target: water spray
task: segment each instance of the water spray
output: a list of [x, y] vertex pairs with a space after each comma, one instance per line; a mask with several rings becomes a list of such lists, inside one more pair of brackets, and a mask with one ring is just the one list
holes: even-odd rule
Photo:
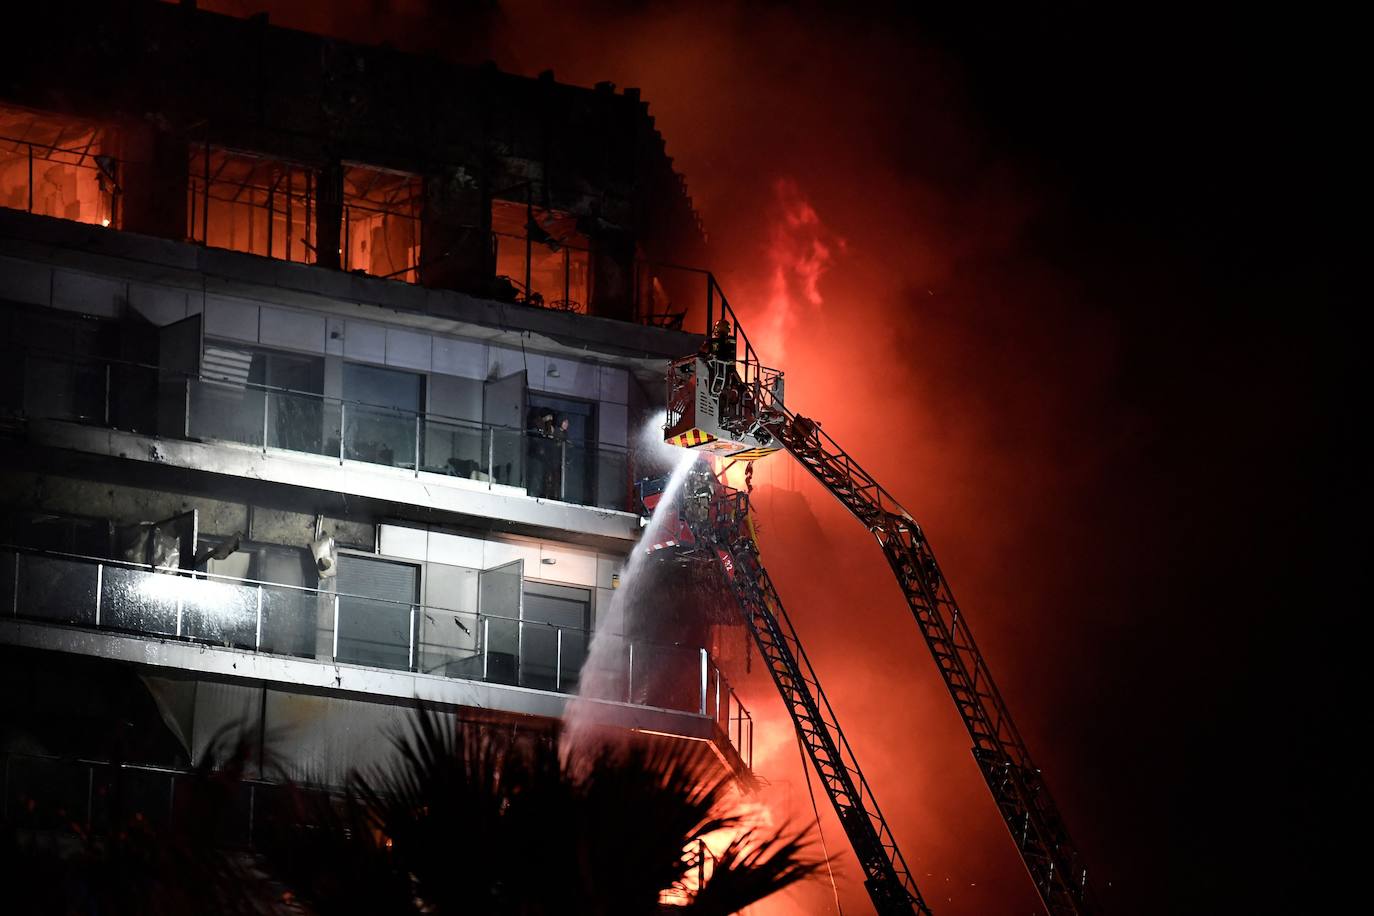
[[667, 519], [676, 517], [677, 501], [690, 470], [700, 457], [695, 452], [665, 444], [662, 440], [663, 411], [643, 426], [636, 438], [641, 455], [672, 469], [667, 486], [641, 533], [621, 573], [607, 612], [597, 620], [580, 677], [578, 693], [567, 705], [564, 713], [563, 750], [566, 755], [590, 736], [589, 728], [624, 725], [616, 720], [621, 715], [619, 707], [603, 701], [623, 702], [627, 699], [620, 691], [621, 677], [627, 655], [626, 624], [632, 613], [647, 596], [642, 585], [642, 574], [649, 555], [647, 547], [660, 539]]

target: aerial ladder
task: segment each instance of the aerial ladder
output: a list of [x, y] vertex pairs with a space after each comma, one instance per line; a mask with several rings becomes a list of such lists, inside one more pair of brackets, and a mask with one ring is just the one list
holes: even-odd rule
[[[748, 494], [729, 487], [699, 464], [684, 484], [678, 504], [678, 525], [668, 541], [648, 546], [651, 553], [665, 547], [709, 557], [717, 563], [740, 606], [741, 614], [787, 707], [814, 768], [829, 797], [865, 875], [865, 886], [879, 916], [909, 916], [913, 913], [930, 914], [874, 796], [768, 574], [760, 562], [751, 519]], [[647, 514], [656, 511], [666, 480], [641, 481], [639, 499]]]
[[[876, 537], [973, 743], [972, 753], [1047, 912], [1053, 916], [1086, 916], [1099, 912], [1087, 884], [1086, 869], [1044, 781], [1014, 723], [922, 529], [912, 516], [814, 421], [794, 413], [783, 403], [783, 373], [762, 366], [722, 293], [719, 321], [713, 321], [717, 287], [712, 283], [707, 316], [708, 336], [699, 352], [669, 365], [665, 442], [724, 458], [748, 461], [785, 449]], [[880, 916], [929, 912], [766, 571], [762, 568], [747, 516], [747, 495], [722, 486], [716, 498], [723, 507], [688, 515], [694, 541], [713, 552], [739, 602], [744, 617], [865, 874], [865, 886]]]

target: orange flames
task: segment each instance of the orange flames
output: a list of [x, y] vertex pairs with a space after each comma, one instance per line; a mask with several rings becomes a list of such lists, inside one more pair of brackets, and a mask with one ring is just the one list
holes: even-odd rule
[[772, 225], [767, 250], [769, 269], [768, 295], [758, 320], [750, 329], [751, 340], [768, 359], [779, 363], [785, 359], [787, 339], [797, 332], [799, 324], [824, 304], [820, 283], [838, 253], [844, 253], [845, 241], [826, 226], [797, 183], [789, 178], [781, 178], [772, 183], [777, 213]]
[[[1053, 751], [1055, 729], [1072, 732], [1063, 710], [1083, 708], [1069, 688], [1088, 683], [1102, 629], [1083, 615], [1074, 577], [1102, 553], [1098, 508], [1090, 502], [1127, 430], [1102, 419], [1111, 402], [1092, 395], [1113, 385], [1113, 328], [1060, 272], [1020, 244], [1037, 204], [982, 125], [970, 120], [958, 73], [933, 49], [873, 28], [865, 19], [777, 5], [656, 6], [636, 16], [513, 0], [504, 4], [476, 58], [529, 76], [550, 67], [563, 82], [641, 87], [711, 233], [714, 269], [763, 361], [787, 372], [787, 404], [818, 420], [924, 524], [1029, 743]], [[1034, 894], [969, 753], [969, 741], [879, 551], [861, 527], [784, 455], [756, 463], [753, 478], [763, 558], [929, 903], [943, 914], [1037, 911]], [[781, 818], [808, 821], [812, 812], [788, 716], [755, 653], [752, 679], [736, 685], [756, 720], [755, 762], [772, 787], [760, 798]], [[858, 869], [823, 793], [818, 798], [831, 853], [836, 855], [845, 912], [869, 912]], [[342, 3], [349, 29], [404, 41], [396, 17]], [[833, 913], [829, 884], [782, 895], [773, 912]], [[1061, 802], [1074, 796], [1064, 757], [1040, 755]], [[342, 29], [344, 16], [320, 5], [313, 14]], [[433, 26], [414, 30], [426, 42], [441, 35]]]

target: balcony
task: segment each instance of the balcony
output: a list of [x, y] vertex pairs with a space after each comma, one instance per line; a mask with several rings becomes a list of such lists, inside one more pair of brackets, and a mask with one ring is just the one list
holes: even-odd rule
[[56, 420], [171, 439], [244, 446], [261, 453], [293, 453], [340, 466], [362, 464], [402, 471], [431, 483], [463, 482], [462, 486], [622, 512], [629, 511], [634, 470], [627, 448], [544, 436], [528, 430], [483, 423], [430, 412], [411, 411], [241, 381], [202, 378], [144, 364], [9, 349], [1, 352], [20, 382], [0, 395], [0, 416], [12, 421]]
[[179, 438], [229, 442], [264, 450], [280, 450], [320, 456], [343, 463], [351, 461], [469, 480], [523, 489], [528, 496], [621, 511], [628, 509], [631, 480], [627, 449], [604, 445], [594, 445], [538, 435], [525, 430], [252, 384], [195, 378], [182, 378], [161, 383], [162, 397], [182, 400], [185, 419]]
[[316, 265], [322, 214], [333, 212], [339, 252], [333, 270], [433, 289], [450, 289], [489, 300], [681, 331], [690, 312], [709, 302], [719, 289], [712, 274], [704, 268], [632, 256], [616, 259], [621, 277], [601, 290], [593, 280], [593, 263], [613, 255], [597, 249], [577, 226], [588, 218], [493, 198], [490, 222], [445, 225], [446, 250], [426, 253], [421, 235], [423, 177], [358, 163], [343, 162], [335, 178], [332, 207], [323, 198], [331, 196], [318, 169], [274, 157], [197, 144], [188, 146], [183, 231], [168, 235], [165, 225], [149, 226], [125, 219], [124, 196], [146, 197], [150, 162], [120, 154], [120, 132], [112, 127], [52, 113], [36, 113], [0, 104], [0, 207], [118, 230], [148, 231], [206, 248], [237, 252], [300, 265]]
[[69, 116], [44, 115], [0, 105], [0, 206], [105, 227], [117, 224], [118, 159], [108, 153], [120, 147], [119, 131]]
[[[517, 689], [521, 695], [576, 695], [593, 636], [607, 646], [598, 671], [596, 705], [670, 713], [669, 720], [626, 719], [663, 729], [674, 713], [707, 722], [706, 737], [731, 751], [747, 769], [752, 755], [753, 719], [706, 649], [660, 644], [616, 634], [545, 623], [486, 611], [474, 613], [301, 587], [198, 573], [156, 570], [136, 564], [7, 547], [0, 550], [0, 641], [111, 657], [119, 654], [88, 639], [62, 640], [61, 633], [96, 633], [146, 641], [125, 653], [129, 660], [253, 678], [265, 671], [237, 663], [247, 657], [286, 659], [294, 665], [270, 668], [279, 680], [409, 697], [434, 693], [446, 681], [466, 681]], [[502, 703], [499, 690], [483, 701], [485, 708], [558, 715], [564, 703]], [[190, 652], [153, 652], [145, 644], [149, 639]]]

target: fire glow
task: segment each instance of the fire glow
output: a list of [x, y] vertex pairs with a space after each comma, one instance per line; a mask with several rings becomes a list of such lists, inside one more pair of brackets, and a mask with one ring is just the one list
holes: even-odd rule
[[775, 210], [766, 253], [769, 274], [767, 299], [756, 324], [756, 345], [767, 358], [779, 363], [786, 359], [788, 341], [801, 330], [799, 326], [824, 305], [820, 282], [832, 266], [837, 254], [844, 254], [846, 241], [826, 227], [816, 210], [793, 179], [779, 178], [773, 184]]
[[[937, 90], [949, 84], [948, 63], [935, 54], [913, 54], [903, 39], [828, 16], [801, 17], [788, 8], [723, 7], [598, 16], [579, 4], [562, 10], [520, 0], [502, 5], [502, 19], [478, 54], [515, 73], [553, 68], [561, 82], [642, 87], [713, 238], [712, 263], [764, 361], [787, 372], [789, 406], [817, 419], [922, 518], [987, 650], [1011, 665], [995, 664], [1017, 711], [1056, 709], [1056, 688], [1035, 673], [1086, 654], [1088, 633], [1060, 630], [1048, 655], [1033, 660], [1020, 642], [1028, 619], [1063, 619], [1062, 581], [1046, 584], [1052, 556], [1066, 550], [1089, 555], [1100, 545], [1078, 542], [1047, 546], [1046, 517], [1083, 524], [1096, 512], [1064, 495], [1084, 486], [1104, 448], [1086, 433], [1105, 425], [1084, 411], [1082, 393], [1110, 384], [1111, 360], [1066, 361], [1066, 336], [1073, 352], [1111, 352], [1111, 331], [1065, 306], [1073, 287], [1014, 248], [1036, 207], [955, 95]], [[753, 481], [764, 557], [919, 878], [961, 889], [952, 901], [935, 898], [941, 913], [1035, 912], [1037, 903], [967, 751], [967, 740], [873, 543], [789, 459], [778, 457], [754, 466]], [[789, 740], [767, 741], [765, 732], [792, 733], [767, 678], [746, 700], [759, 718], [757, 765], [779, 798], [775, 811], [794, 820], [811, 819], [802, 770]], [[379, 35], [429, 48], [440, 36], [420, 15], [345, 5], [273, 10], [288, 24], [366, 41]], [[835, 842], [845, 911], [864, 912], [869, 903], [844, 844]], [[835, 907], [828, 887], [792, 892], [773, 912], [830, 912]], [[920, 123], [921, 139], [893, 127], [900, 116]], [[821, 809], [827, 836], [841, 836], [832, 813]], [[743, 484], [743, 466], [729, 470], [731, 485]]]

